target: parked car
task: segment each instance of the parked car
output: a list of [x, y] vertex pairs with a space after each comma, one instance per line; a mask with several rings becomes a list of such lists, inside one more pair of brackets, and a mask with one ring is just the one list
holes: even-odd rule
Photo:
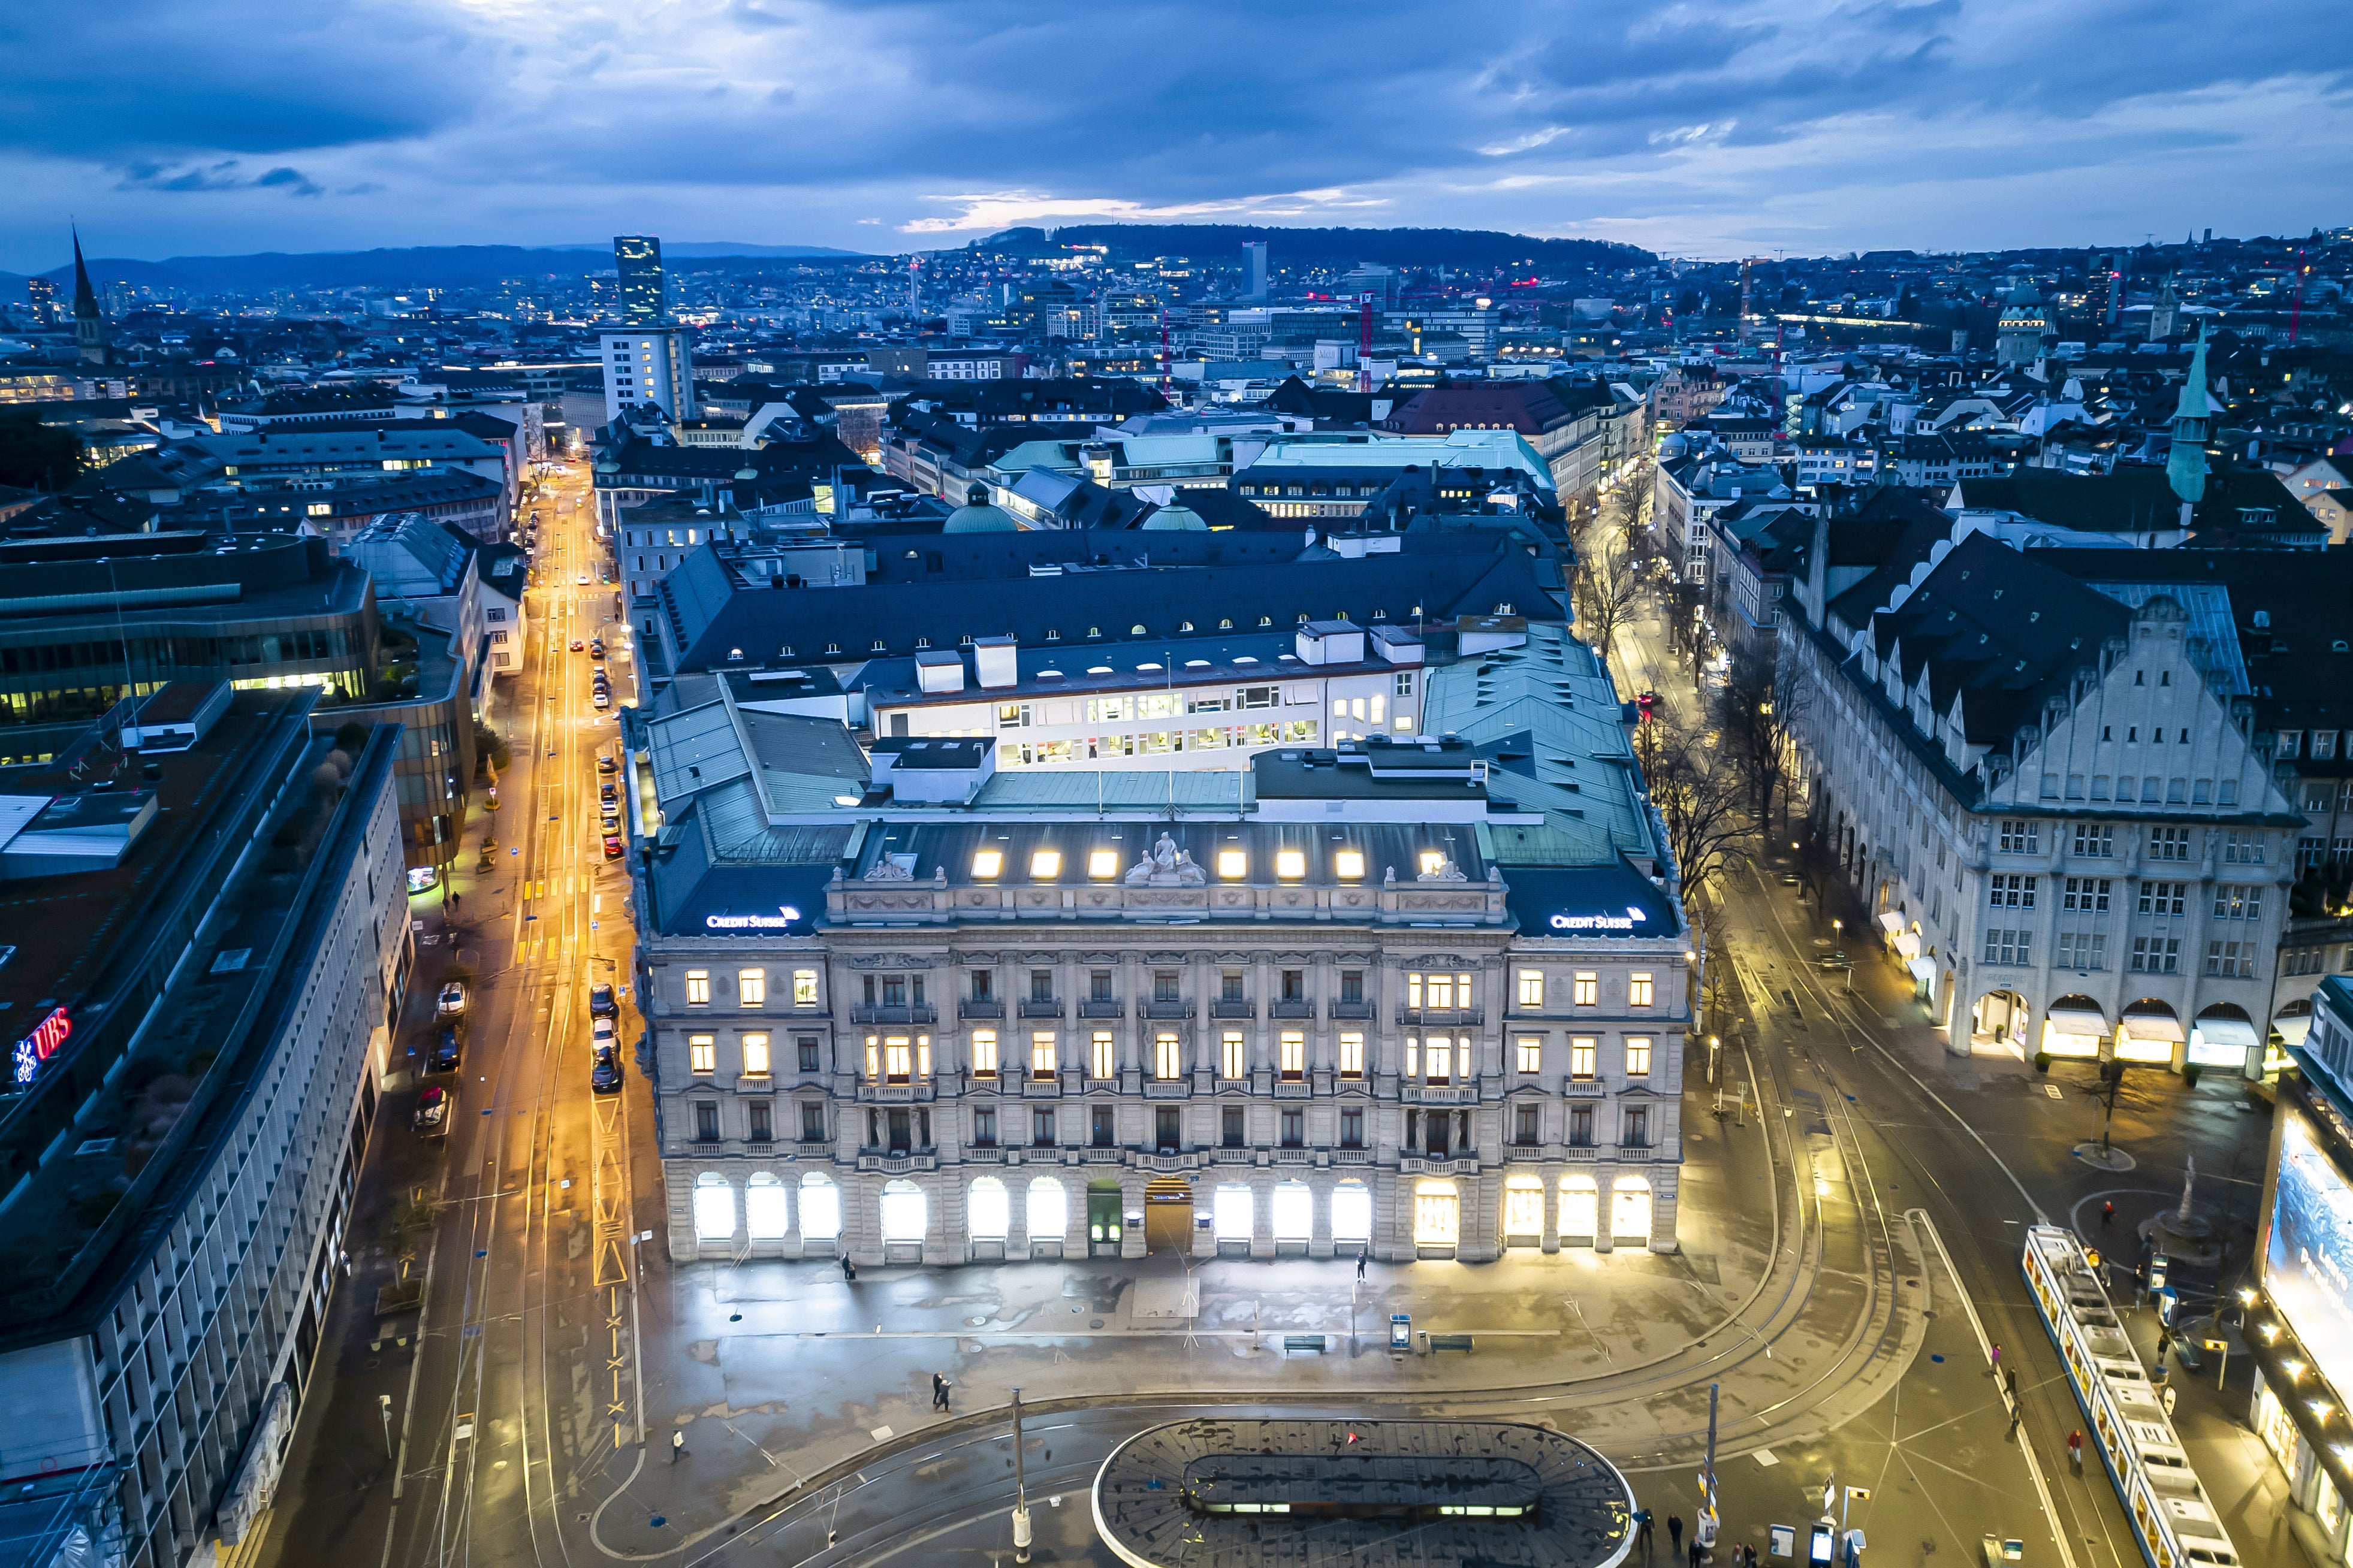
[[603, 659], [606, 656], [606, 647], [601, 638], [592, 638], [589, 644], [589, 649], [594, 658]]
[[617, 859], [622, 858], [625, 852], [621, 836], [617, 832], [603, 835], [603, 847], [605, 858], [608, 859]]
[[614, 1047], [617, 1044], [617, 1019], [611, 1016], [591, 1016], [592, 1047], [600, 1050]]
[[591, 985], [588, 1000], [589, 1010], [592, 1017], [611, 1018], [617, 1016], [617, 1009], [615, 987], [608, 983]]
[[609, 782], [600, 784], [599, 795], [600, 801], [607, 804], [614, 804], [617, 802], [617, 789], [615, 784]]
[[623, 1074], [616, 1049], [607, 1048], [596, 1051], [591, 1078], [592, 1092], [601, 1095], [618, 1092], [623, 1086]]
[[459, 1066], [462, 1051], [462, 1037], [459, 1028], [453, 1026], [442, 1027], [428, 1058], [428, 1070], [435, 1072], [453, 1071]]
[[412, 1131], [420, 1137], [441, 1137], [447, 1135], [455, 1110], [456, 1093], [454, 1086], [429, 1085], [421, 1092], [412, 1117]]
[[442, 1018], [462, 1016], [466, 1010], [467, 999], [464, 986], [459, 981], [450, 981], [438, 993], [438, 1012]]
[[597, 757], [596, 766], [599, 773], [611, 773], [617, 771], [617, 764], [615, 759], [608, 753], [600, 752]]
[[592, 695], [592, 705], [598, 710], [608, 709], [611, 703], [609, 691], [600, 687]]

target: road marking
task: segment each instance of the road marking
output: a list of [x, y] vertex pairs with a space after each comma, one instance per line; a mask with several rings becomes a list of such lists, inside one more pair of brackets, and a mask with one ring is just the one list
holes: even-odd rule
[[2047, 1096], [2054, 1100], [2063, 1099], [2063, 1092], [2058, 1086], [2054, 1084], [2045, 1083], [2042, 1087]]

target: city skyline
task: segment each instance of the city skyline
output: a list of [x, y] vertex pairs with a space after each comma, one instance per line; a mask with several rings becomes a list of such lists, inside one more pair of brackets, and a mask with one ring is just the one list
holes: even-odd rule
[[[951, 247], [1008, 225], [1126, 220], [1482, 227], [1626, 241], [1675, 256], [2130, 243], [2194, 232], [2297, 234], [2337, 218], [2324, 204], [2353, 174], [2344, 84], [2353, 56], [2317, 5], [2212, 43], [2218, 14], [2176, 6], [2122, 18], [2103, 7], [1943, 4], [1846, 12], [1826, 24], [1779, 6], [1690, 6], [1628, 26], [1583, 5], [1514, 7], [1478, 34], [1451, 35], [1429, 10], [1204, 23], [1195, 13], [1149, 7], [1107, 26], [1097, 15], [1051, 9], [717, 5], [656, 22], [623, 9], [567, 9], [560, 29], [533, 9], [411, 8], [390, 34], [365, 5], [330, 6], [292, 28], [216, 0], [122, 28], [58, 10], [14, 24], [19, 58], [50, 61], [0, 96], [14, 213], [0, 232], [0, 268], [50, 268], [69, 214], [112, 257], [345, 249], [406, 243], [578, 244], [600, 232], [705, 234], [884, 253]], [[1059, 73], [1053, 95], [1024, 86], [1052, 59], [1117, 59], [1117, 70]], [[102, 49], [111, 68], [101, 82], [75, 67]]]

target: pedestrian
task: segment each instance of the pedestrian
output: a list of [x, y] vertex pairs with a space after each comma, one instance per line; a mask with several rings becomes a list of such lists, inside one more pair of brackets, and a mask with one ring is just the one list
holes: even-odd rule
[[941, 1373], [934, 1372], [932, 1375], [932, 1408], [937, 1410], [946, 1408], [946, 1380]]
[[1684, 1523], [1679, 1514], [1671, 1513], [1667, 1520], [1667, 1527], [1671, 1542], [1671, 1550], [1680, 1555], [1682, 1549], [1682, 1543]]
[[1689, 1550], [1689, 1568], [1701, 1568], [1706, 1554], [1695, 1533]]
[[1638, 1510], [1634, 1516], [1638, 1541], [1642, 1547], [1646, 1561], [1651, 1557], [1654, 1550], [1654, 1531], [1651, 1512], [1646, 1508]]
[[2156, 1359], [2158, 1363], [2163, 1363], [2170, 1347], [2170, 1329], [2161, 1323], [2157, 1344]]
[[854, 1283], [857, 1277], [854, 1263], [845, 1256], [840, 1259], [841, 1268], [845, 1283]]
[[1356, 1261], [1356, 1277], [1361, 1282], [1366, 1277], [1367, 1259], [1367, 1253], [1366, 1248], [1360, 1248], [1359, 1256]]
[[1998, 1375], [2000, 1368], [2001, 1350], [2000, 1344], [1997, 1342], [1991, 1345], [1990, 1355], [1990, 1365], [1993, 1372]]
[[2113, 1200], [2104, 1202], [2102, 1216], [2103, 1226], [2112, 1225], [2115, 1210]]
[[2083, 1465], [2083, 1436], [2080, 1429], [2071, 1431], [2068, 1440], [2068, 1447], [2071, 1465], [2076, 1471], [2080, 1472]]
[[681, 1457], [686, 1453], [684, 1437], [682, 1430], [674, 1430], [671, 1446], [671, 1462], [673, 1466]]

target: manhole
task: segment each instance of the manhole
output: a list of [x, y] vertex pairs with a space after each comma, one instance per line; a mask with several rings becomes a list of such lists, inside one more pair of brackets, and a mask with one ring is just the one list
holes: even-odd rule
[[987, 1321], [982, 1316], [969, 1316], [965, 1321], [968, 1326], [981, 1326]]
[[743, 1314], [739, 1312], [731, 1314], [729, 1321], [732, 1322], [740, 1322], [743, 1319]]
[[1104, 1327], [1105, 1321], [1098, 1318], [1090, 1320], [1090, 1325], [1092, 1329], [1099, 1330]]

